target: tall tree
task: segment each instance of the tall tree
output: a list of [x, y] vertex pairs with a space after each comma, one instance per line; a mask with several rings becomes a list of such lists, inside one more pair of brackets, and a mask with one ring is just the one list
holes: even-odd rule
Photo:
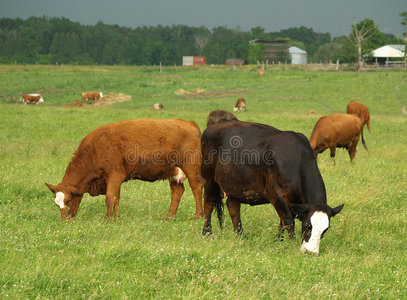
[[358, 24], [354, 23], [351, 28], [351, 32], [348, 38], [354, 45], [356, 47], [358, 55], [358, 61], [357, 70], [358, 72], [361, 68], [363, 63], [362, 54], [362, 48], [369, 38], [372, 30], [372, 27], [368, 27], [367, 24], [367, 20], [363, 21]]
[[407, 11], [400, 13], [400, 15], [402, 18], [401, 24], [405, 26], [406, 30], [404, 34], [404, 40], [405, 44], [404, 53], [405, 67], [407, 67]]

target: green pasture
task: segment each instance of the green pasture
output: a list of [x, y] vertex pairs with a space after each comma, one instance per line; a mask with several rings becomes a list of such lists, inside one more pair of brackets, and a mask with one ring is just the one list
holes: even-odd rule
[[[407, 72], [403, 70], [387, 70], [356, 73], [351, 71], [312, 71], [286, 66], [270, 66], [262, 78], [257, 75], [256, 66], [232, 67], [217, 66], [193, 67], [164, 67], [161, 74], [159, 67], [51, 66], [1, 65], [0, 74], [0, 298], [23, 299], [39, 298], [94, 299], [312, 299], [407, 299], [407, 117], [401, 110], [407, 103]], [[318, 157], [318, 164], [325, 182], [330, 207], [346, 204], [341, 213], [331, 220], [331, 228], [322, 240], [319, 256], [300, 254], [300, 224], [297, 220], [297, 238], [280, 242], [275, 237], [279, 221], [272, 205], [242, 206], [242, 220], [246, 235], [241, 240], [235, 236], [227, 211], [223, 231], [213, 222], [214, 234], [209, 237], [201, 236], [204, 219], [193, 219], [195, 205], [191, 190], [187, 186], [175, 220], [164, 221], [170, 202], [170, 190], [167, 180], [153, 183], [130, 181], [122, 185], [120, 219], [104, 225], [105, 209], [104, 196], [92, 197], [85, 195], [74, 222], [61, 222], [59, 210], [53, 202], [53, 196], [43, 183], [58, 184], [62, 179], [65, 169], [82, 138], [92, 130], [102, 125], [122, 120], [148, 117], [192, 119], [204, 130], [208, 113], [215, 109], [231, 110], [237, 98], [243, 96], [247, 101], [247, 111], [236, 115], [242, 120], [269, 124], [281, 129], [299, 131], [309, 137], [315, 123], [321, 115], [346, 111], [347, 102], [355, 100], [365, 103], [371, 111], [371, 134], [366, 129], [364, 133], [369, 153], [360, 144], [353, 165], [345, 150], [337, 150], [337, 165], [333, 165], [327, 151]], [[131, 95], [133, 100], [102, 107], [71, 107], [72, 102], [80, 99], [81, 92], [90, 90]], [[20, 105], [18, 94], [41, 91], [45, 101], [39, 105]], [[201, 94], [176, 95], [181, 88], [186, 91], [203, 90]], [[151, 106], [158, 102], [164, 105], [164, 111], [154, 111]], [[311, 110], [317, 114], [306, 115]]]

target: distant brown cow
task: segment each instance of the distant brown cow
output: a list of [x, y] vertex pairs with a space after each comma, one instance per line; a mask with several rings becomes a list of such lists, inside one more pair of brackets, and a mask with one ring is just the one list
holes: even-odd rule
[[232, 113], [224, 110], [214, 110], [210, 112], [207, 118], [207, 126], [215, 124], [221, 121], [227, 121], [234, 120], [238, 120], [236, 116]]
[[369, 131], [370, 133], [370, 114], [368, 108], [363, 103], [355, 101], [351, 101], [347, 106], [347, 113], [350, 114], [354, 114], [358, 116], [361, 120], [362, 121], [362, 125], [363, 127], [366, 123]]
[[93, 100], [95, 102], [104, 96], [102, 92], [98, 92], [92, 91], [90, 92], [84, 92], [82, 93], [82, 97], [83, 103], [85, 103], [90, 100]]
[[257, 70], [259, 76], [262, 77], [264, 77], [264, 69], [260, 68]]
[[35, 94], [23, 94], [20, 99], [20, 102], [22, 102], [25, 104], [34, 104], [38, 105], [39, 103], [44, 102], [44, 101], [43, 97], [39, 94], [37, 93]]
[[79, 101], [75, 100], [73, 102], [73, 106], [79, 106], [79, 107], [83, 106], [83, 103]]
[[239, 98], [238, 98], [233, 110], [234, 112], [239, 111], [244, 111], [246, 108], [246, 102], [245, 98], [241, 97]]
[[152, 182], [158, 180], [169, 179], [172, 200], [167, 219], [174, 217], [184, 190], [183, 180], [187, 177], [196, 202], [195, 218], [203, 216], [202, 205], [202, 183], [200, 175], [200, 162], [201, 158], [200, 145], [201, 130], [195, 123], [177, 119], [170, 120], [148, 119], [138, 119], [136, 120], [128, 120], [99, 127], [84, 137], [67, 168], [62, 182], [55, 186], [45, 183], [54, 194], [54, 202], [60, 209], [62, 221], [75, 216], [84, 194], [88, 192], [91, 196], [106, 195], [105, 203], [107, 207], [106, 220], [110, 219], [114, 215], [119, 217], [120, 186], [123, 182], [134, 179]]
[[352, 163], [356, 153], [356, 149], [361, 133], [362, 135], [362, 142], [366, 149], [366, 145], [363, 138], [363, 133], [361, 120], [356, 116], [348, 114], [332, 114], [320, 118], [315, 125], [310, 138], [310, 143], [313, 150], [314, 150], [315, 156], [329, 148], [331, 157], [333, 158], [335, 164], [335, 156], [336, 148], [346, 148], [348, 152]]

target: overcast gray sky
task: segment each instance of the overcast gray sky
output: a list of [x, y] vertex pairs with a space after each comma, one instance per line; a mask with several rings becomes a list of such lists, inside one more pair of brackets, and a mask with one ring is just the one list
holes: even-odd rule
[[101, 21], [107, 24], [116, 24], [133, 28], [141, 26], [169, 25], [180, 24], [194, 26], [205, 26], [210, 29], [219, 26], [225, 26], [232, 29], [238, 28], [247, 31], [256, 26], [260, 26], [266, 29], [266, 32], [273, 32], [292, 27], [306, 26], [320, 32], [330, 32], [333, 37], [348, 34], [352, 23], [368, 18], [373, 19], [382, 32], [394, 34], [401, 38], [404, 31], [399, 13], [407, 10], [407, 0], [244, 0], [113, 0], [0, 0], [0, 17], [21, 18], [25, 19], [31, 16], [65, 17], [71, 20], [87, 25], [91, 25]]

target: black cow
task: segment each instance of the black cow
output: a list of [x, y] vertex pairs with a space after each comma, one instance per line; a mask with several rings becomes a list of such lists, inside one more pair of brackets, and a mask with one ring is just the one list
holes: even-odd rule
[[308, 140], [303, 134], [290, 131], [281, 131], [268, 125], [236, 121], [232, 120], [228, 122], [222, 122], [207, 127], [201, 138], [202, 160], [201, 172], [205, 181], [204, 201], [205, 221], [203, 229], [203, 235], [212, 233], [211, 220], [212, 210], [216, 208], [220, 226], [222, 228], [223, 211], [222, 192], [227, 196], [227, 207], [232, 220], [235, 231], [239, 234], [243, 233], [240, 212], [241, 203], [256, 205], [272, 203], [280, 218], [279, 235], [282, 240], [285, 228], [290, 238], [294, 237], [294, 217], [302, 221], [302, 244], [301, 251], [318, 254], [320, 241], [324, 233], [329, 228], [330, 218], [342, 211], [343, 205], [333, 208], [327, 205], [325, 186], [317, 165], [316, 159]]
[[222, 110], [214, 110], [210, 112], [207, 118], [207, 126], [212, 125], [219, 122], [234, 120], [238, 120], [236, 116], [232, 113], [228, 111]]

